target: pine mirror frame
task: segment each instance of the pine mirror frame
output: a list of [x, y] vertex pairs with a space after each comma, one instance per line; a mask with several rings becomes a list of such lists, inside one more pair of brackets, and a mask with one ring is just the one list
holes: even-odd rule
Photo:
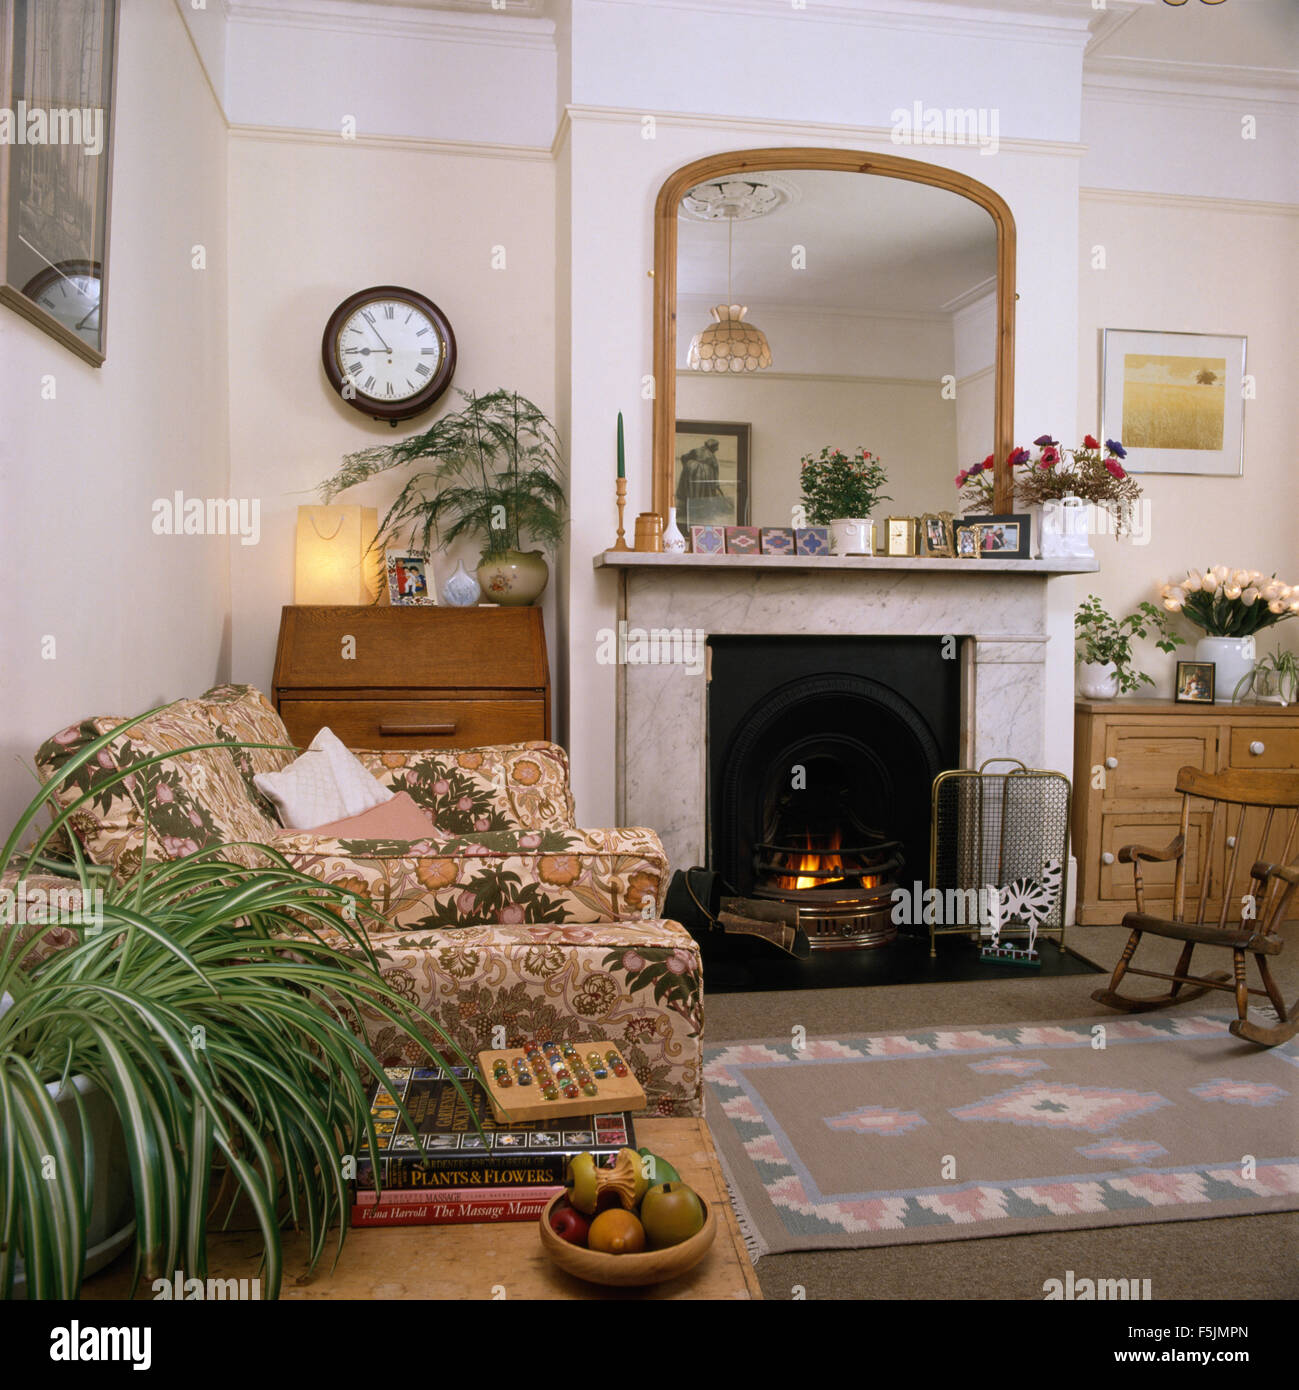
[[693, 187], [710, 180], [751, 171], [785, 172], [810, 169], [874, 175], [922, 183], [964, 196], [984, 208], [993, 219], [997, 240], [997, 323], [994, 400], [994, 512], [1013, 512], [1013, 481], [1007, 460], [1014, 445], [1014, 330], [1016, 237], [1014, 218], [1007, 203], [993, 189], [953, 169], [896, 156], [825, 148], [785, 147], [735, 151], [701, 158], [676, 170], [662, 185], [656, 200], [654, 230], [654, 275], [653, 368], [655, 385], [652, 445], [653, 473], [652, 507], [666, 520], [673, 495], [673, 451], [676, 413], [677, 293], [678, 218], [681, 200]]

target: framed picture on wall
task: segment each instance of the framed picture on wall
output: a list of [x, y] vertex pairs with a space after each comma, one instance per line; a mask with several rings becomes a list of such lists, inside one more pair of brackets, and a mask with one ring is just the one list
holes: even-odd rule
[[1123, 468], [1134, 473], [1165, 473], [1239, 476], [1243, 471], [1243, 441], [1246, 341], [1245, 336], [1107, 329], [1103, 331], [1101, 439], [1119, 441], [1125, 450]]
[[104, 362], [108, 267], [108, 235], [119, 0], [0, 0], [0, 300], [96, 367]]
[[677, 524], [683, 528], [695, 525], [735, 526], [748, 525], [751, 427], [749, 423], [678, 420], [675, 427], [673, 504], [677, 509]]

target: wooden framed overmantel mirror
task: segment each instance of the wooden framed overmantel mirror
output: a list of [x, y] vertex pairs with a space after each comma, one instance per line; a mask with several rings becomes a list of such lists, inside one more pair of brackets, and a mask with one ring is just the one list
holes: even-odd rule
[[[664, 516], [676, 505], [679, 525], [724, 523], [787, 526], [800, 496], [800, 459], [825, 447], [868, 450], [882, 459], [889, 473], [881, 512], [908, 516], [956, 509], [955, 474], [993, 454], [996, 513], [1013, 512], [1009, 455], [1013, 446], [1015, 227], [1009, 207], [994, 190], [952, 169], [900, 157], [822, 148], [777, 148], [729, 152], [698, 160], [672, 173], [659, 191], [655, 214], [653, 509]], [[727, 451], [736, 437], [747, 443], [747, 472]]]

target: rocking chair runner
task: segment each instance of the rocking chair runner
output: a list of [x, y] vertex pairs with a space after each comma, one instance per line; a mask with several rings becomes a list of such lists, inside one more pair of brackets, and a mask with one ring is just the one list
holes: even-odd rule
[[[1095, 991], [1093, 1000], [1131, 1013], [1159, 1009], [1217, 989], [1235, 993], [1238, 1014], [1228, 1031], [1261, 1046], [1275, 1046], [1299, 1032], [1299, 1001], [1287, 1010], [1266, 960], [1283, 949], [1281, 931], [1287, 908], [1299, 882], [1299, 857], [1294, 857], [1299, 829], [1299, 771], [1206, 773], [1190, 766], [1181, 768], [1175, 785], [1183, 797], [1179, 835], [1163, 851], [1130, 844], [1119, 851], [1118, 861], [1134, 865], [1136, 909], [1122, 920], [1132, 931], [1107, 989]], [[1141, 863], [1175, 862], [1172, 917], [1162, 918], [1145, 912]], [[1129, 964], [1144, 933], [1185, 942], [1173, 974], [1141, 969]], [[1212, 803], [1207, 831], [1200, 840], [1198, 902], [1187, 908], [1188, 856], [1193, 814], [1202, 830], [1205, 807], [1191, 805], [1195, 801]], [[1190, 975], [1191, 956], [1197, 944], [1231, 949], [1233, 974]], [[1125, 973], [1170, 981], [1168, 993], [1140, 1000], [1117, 992]], [[1249, 994], [1266, 995], [1278, 1016], [1277, 1026], [1265, 1026], [1249, 1019]], [[1263, 989], [1247, 988], [1245, 953], [1254, 955]]]

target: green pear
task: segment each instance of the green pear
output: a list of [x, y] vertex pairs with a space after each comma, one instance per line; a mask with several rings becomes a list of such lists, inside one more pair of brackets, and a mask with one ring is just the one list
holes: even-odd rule
[[646, 1193], [641, 1205], [641, 1222], [645, 1229], [649, 1249], [661, 1249], [676, 1245], [692, 1237], [703, 1227], [706, 1217], [703, 1201], [692, 1188], [679, 1180], [656, 1184]]

